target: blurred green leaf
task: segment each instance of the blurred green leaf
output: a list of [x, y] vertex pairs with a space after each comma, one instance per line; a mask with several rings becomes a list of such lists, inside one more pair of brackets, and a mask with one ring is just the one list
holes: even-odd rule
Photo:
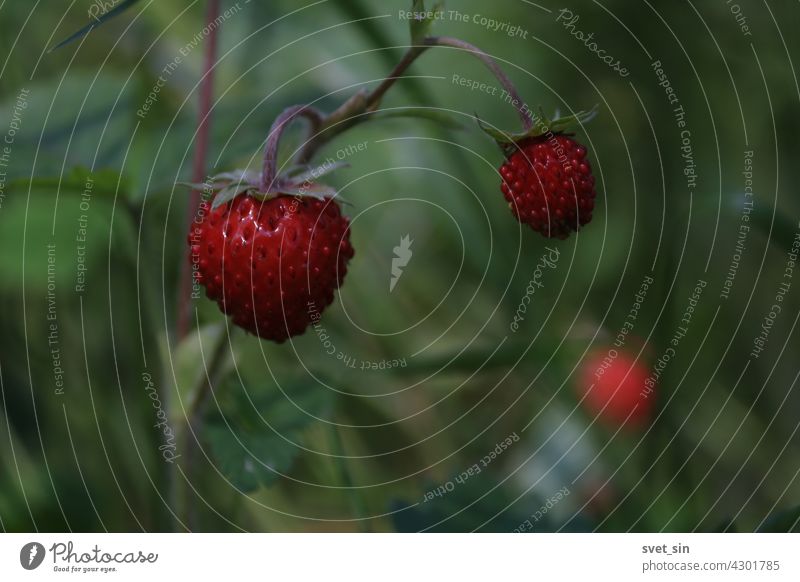
[[41, 177], [16, 179], [9, 183], [9, 190], [26, 190], [30, 188], [53, 189], [59, 191], [81, 192], [90, 188], [92, 194], [102, 193], [112, 195], [119, 191], [128, 193], [127, 183], [123, 177], [115, 170], [106, 169], [93, 172], [89, 169], [78, 165], [62, 176], [58, 177]]
[[513, 367], [518, 370], [528, 362], [538, 362], [548, 360], [555, 349], [555, 343], [544, 337], [531, 346], [528, 342], [512, 340], [504, 344], [474, 343], [465, 349], [459, 346], [446, 349], [430, 349], [414, 358], [407, 367], [397, 368], [397, 374], [412, 374], [448, 372], [453, 373], [472, 373], [479, 368], [485, 371]]
[[274, 483], [281, 473], [288, 471], [301, 449], [295, 444], [311, 426], [330, 415], [333, 407], [333, 392], [322, 385], [316, 384], [308, 378], [282, 385], [283, 391], [272, 383], [265, 389], [257, 388], [252, 395], [242, 385], [235, 388], [221, 414], [209, 420], [207, 434], [211, 449], [221, 471], [242, 492], [252, 492], [260, 486], [268, 486]]
[[[36, 187], [31, 190], [30, 195], [15, 197], [12, 202], [4, 205], [0, 220], [0, 245], [8, 251], [0, 253], [0, 268], [3, 273], [0, 289], [21, 289], [24, 285], [30, 292], [37, 292], [51, 283], [64, 290], [73, 289], [79, 282], [79, 268], [85, 273], [106, 277], [105, 263], [109, 252], [118, 252], [130, 243], [126, 235], [131, 231], [122, 224], [128, 219], [125, 213], [116, 212], [112, 226], [112, 210], [109, 198], [98, 196], [87, 200], [72, 190], [65, 190], [57, 199], [50, 188]], [[109, 249], [109, 235], [114, 232], [114, 245]], [[113, 230], [115, 225], [121, 225], [122, 231]]]
[[279, 472], [285, 472], [290, 466], [296, 454], [279, 438], [259, 431], [239, 430], [235, 433], [223, 426], [213, 425], [208, 428], [207, 433], [213, 454], [221, 471], [237, 489], [245, 493], [252, 492], [262, 485], [267, 486], [275, 482]]
[[770, 241], [787, 251], [791, 250], [798, 227], [797, 223], [787, 217], [784, 213], [776, 212], [773, 219], [771, 209], [758, 206], [753, 213], [753, 220], [757, 228], [762, 231], [765, 236], [769, 236]]
[[[487, 470], [460, 483], [454, 477], [444, 483], [427, 482], [418, 504], [395, 501], [392, 505], [392, 519], [397, 532], [465, 532], [472, 531], [510, 533], [521, 526], [540, 505], [539, 500], [531, 494], [515, 503], [508, 490], [499, 487], [489, 492], [496, 482], [495, 478]], [[556, 525], [548, 517], [537, 524], [537, 531], [555, 531]]]
[[800, 532], [800, 506], [776, 513], [769, 517], [757, 531], [771, 533], [796, 533]]
[[[206, 373], [209, 359], [220, 336], [225, 331], [223, 323], [217, 323], [193, 329], [178, 345], [175, 349], [172, 358], [174, 364], [175, 378], [177, 385], [177, 391], [185, 407], [190, 399], [192, 390]], [[174, 413], [180, 418], [174, 419], [177, 423], [182, 419], [184, 413], [181, 407], [175, 407]], [[205, 367], [203, 364], [205, 358]]]
[[739, 531], [735, 521], [729, 516], [723, 520], [712, 527], [708, 531], [708, 533], [736, 533]]
[[[352, 20], [372, 46], [381, 47], [387, 47], [397, 45], [395, 39], [380, 26], [378, 20], [372, 18], [375, 14], [373, 5], [367, 8], [362, 0], [340, 0], [337, 8]], [[418, 78], [411, 77], [404, 79], [403, 86], [411, 95], [416, 102], [428, 102], [432, 101], [432, 96], [426, 85]], [[375, 55], [382, 60], [383, 65], [390, 69], [395, 66], [400, 57], [396, 50], [380, 50]]]

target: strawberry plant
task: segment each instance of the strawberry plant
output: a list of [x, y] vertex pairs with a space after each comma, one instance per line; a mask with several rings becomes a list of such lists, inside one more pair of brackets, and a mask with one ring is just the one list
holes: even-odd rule
[[[7, 56], [0, 87], [0, 253], [3, 342], [0, 366], [0, 529], [35, 530], [508, 531], [669, 529], [796, 530], [797, 451], [793, 449], [796, 366], [791, 364], [798, 228], [792, 201], [782, 190], [794, 151], [791, 113], [795, 90], [780, 33], [751, 40], [726, 35], [716, 7], [596, 5], [561, 10], [533, 2], [332, 0], [321, 2], [207, 0], [183, 5], [124, 0], [71, 5], [55, 16], [33, 2], [0, 5], [0, 42]], [[754, 33], [783, 20], [789, 9], [777, 6], [749, 20]], [[673, 21], [687, 24], [662, 34], [654, 29]], [[755, 117], [754, 111], [771, 112], [774, 123]]]
[[[350, 225], [341, 208], [337, 191], [320, 180], [344, 164], [314, 165], [316, 151], [351, 129], [384, 118], [389, 112], [381, 109], [382, 99], [424, 53], [437, 47], [461, 51], [488, 68], [505, 91], [522, 124], [522, 132], [506, 132], [475, 119], [508, 158], [500, 173], [503, 178], [503, 191], [515, 216], [547, 237], [563, 238], [590, 220], [596, 193], [586, 150], [562, 132], [589, 121], [594, 112], [550, 120], [534, 114], [500, 66], [480, 48], [460, 39], [430, 35], [436, 12], [425, 10], [424, 1], [413, 2], [414, 17], [410, 23], [410, 48], [376, 89], [358, 91], [329, 114], [307, 103], [285, 109], [274, 121], [267, 136], [261, 172], [235, 168], [189, 186], [205, 195], [202, 201], [195, 199], [189, 208], [196, 217], [188, 237], [196, 280], [235, 325], [264, 340], [280, 342], [304, 333], [310, 325], [319, 323], [323, 311], [334, 301], [334, 293], [343, 283], [355, 252], [350, 240]], [[282, 139], [293, 122], [303, 118], [309, 127], [305, 141], [280, 164]], [[222, 470], [233, 476], [241, 473], [245, 459], [231, 460], [218, 445]], [[193, 401], [202, 403], [211, 383], [202, 383]], [[201, 115], [200, 133], [205, 131], [210, 112]], [[399, 114], [419, 115], [414, 109], [401, 109]], [[218, 370], [211, 369], [208, 378], [219, 379]], [[197, 411], [198, 422], [203, 422], [202, 408]], [[198, 141], [198, 151], [205, 147], [204, 140]], [[216, 11], [211, 1], [209, 18]], [[210, 68], [203, 79], [210, 83]], [[183, 268], [184, 281], [190, 271]], [[223, 334], [219, 342], [230, 341]]]

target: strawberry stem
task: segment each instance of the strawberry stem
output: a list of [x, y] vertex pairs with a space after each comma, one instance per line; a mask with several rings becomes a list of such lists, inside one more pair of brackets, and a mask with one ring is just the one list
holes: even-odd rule
[[425, 37], [422, 45], [411, 47], [389, 76], [367, 97], [367, 111], [376, 109], [384, 95], [405, 72], [418, 57], [429, 48], [436, 46], [453, 48], [471, 53], [483, 63], [495, 77], [506, 91], [519, 115], [524, 128], [528, 130], [534, 126], [531, 117], [526, 111], [525, 104], [514, 84], [493, 58], [477, 46], [457, 38], [440, 36], [441, 37]]
[[[204, 56], [203, 75], [200, 86], [196, 148], [194, 152], [192, 182], [200, 183], [205, 180], [211, 117], [211, 109], [213, 93], [214, 69], [217, 51], [218, 27], [213, 25], [220, 15], [220, 0], [208, 0], [205, 20], [209, 33]], [[189, 325], [189, 311], [191, 287], [191, 276], [190, 255], [182, 263], [177, 307], [176, 342], [180, 342], [188, 333]], [[186, 210], [185, 227], [188, 233], [201, 202], [201, 191], [192, 190]]]
[[285, 109], [274, 121], [266, 141], [260, 188], [262, 192], [267, 193], [276, 185], [278, 150], [281, 137], [294, 119], [299, 116], [306, 117], [311, 123], [310, 135], [316, 135], [327, 118], [318, 110], [306, 105], [297, 105]]
[[178, 427], [178, 438], [185, 455], [184, 471], [180, 498], [179, 513], [181, 524], [190, 531], [196, 531], [198, 527], [196, 510], [190, 499], [197, 494], [191, 482], [196, 472], [199, 448], [203, 437], [204, 417], [213, 393], [214, 386], [220, 379], [233, 348], [231, 337], [233, 330], [226, 325], [217, 338], [211, 352], [203, 357], [204, 372], [188, 396], [184, 419]]
[[[220, 0], [208, 0], [205, 18], [209, 33], [204, 55], [203, 76], [201, 80], [198, 113], [198, 122], [196, 148], [194, 152], [193, 169], [193, 182], [198, 183], [203, 182], [205, 178], [210, 130], [211, 110], [213, 95], [214, 70], [217, 51], [218, 27], [212, 25], [220, 16]], [[176, 345], [187, 335], [189, 327], [189, 311], [192, 276], [189, 255], [182, 263], [179, 292], [177, 304], [177, 317], [175, 333]], [[194, 512], [189, 500], [190, 483], [178, 483], [176, 478], [172, 477], [169, 482], [170, 496], [183, 520], [182, 525], [194, 523]], [[201, 193], [197, 190], [193, 190], [186, 210], [186, 233], [190, 229], [201, 202]], [[191, 480], [193, 471], [189, 461], [184, 479]], [[187, 442], [187, 460], [194, 455], [193, 447]], [[187, 418], [186, 425], [191, 421]], [[178, 426], [177, 431], [183, 430]]]
[[298, 164], [307, 164], [319, 148], [330, 140], [363, 120], [362, 114], [366, 112], [368, 94], [364, 91], [359, 91], [351, 97], [332, 113], [322, 118], [320, 122], [310, 133], [308, 139], [302, 148], [297, 158]]
[[401, 60], [387, 77], [371, 93], [360, 92], [355, 94], [330, 115], [326, 116], [317, 110], [309, 107], [300, 105], [288, 108], [275, 121], [270, 132], [265, 150], [261, 187], [264, 192], [273, 187], [276, 174], [278, 143], [288, 124], [298, 115], [304, 115], [312, 121], [310, 136], [298, 155], [298, 162], [302, 164], [309, 161], [320, 147], [338, 135], [355, 125], [372, 117], [364, 114], [373, 112], [378, 108], [383, 97], [405, 73], [415, 60], [431, 47], [442, 46], [469, 52], [483, 63], [501, 84], [518, 113], [526, 132], [533, 128], [533, 121], [515, 85], [491, 56], [476, 46], [456, 38], [448, 37], [428, 37], [422, 40], [422, 44], [410, 47]]
[[525, 130], [529, 130], [533, 128], [533, 122], [530, 115], [526, 112], [527, 108], [516, 87], [511, 80], [500, 67], [494, 59], [480, 48], [465, 41], [451, 37], [430, 37], [424, 40], [434, 46], [443, 46], [470, 52], [484, 64], [495, 77], [507, 93], [521, 120]]
[[425, 45], [411, 47], [405, 54], [401, 61], [395, 67], [392, 71], [373, 92], [369, 94], [366, 100], [366, 110], [375, 110], [383, 97], [394, 84], [398, 80], [403, 77], [405, 72], [416, 59], [432, 45], [426, 43]]

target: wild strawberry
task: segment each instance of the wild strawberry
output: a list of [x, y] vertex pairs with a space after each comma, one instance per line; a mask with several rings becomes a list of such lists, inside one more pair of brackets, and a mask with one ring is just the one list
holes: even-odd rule
[[636, 361], [629, 355], [623, 352], [616, 352], [615, 359], [604, 353], [591, 355], [583, 364], [582, 382], [579, 389], [584, 398], [583, 403], [589, 411], [610, 425], [616, 427], [626, 423], [630, 426], [641, 426], [650, 418], [654, 407], [655, 393], [645, 385], [649, 375], [646, 366]]
[[263, 201], [246, 194], [240, 195], [210, 211], [195, 226], [189, 237], [198, 282], [204, 286], [208, 297], [216, 301], [223, 312], [230, 316], [235, 324], [265, 339], [281, 342], [304, 331], [332, 301], [346, 274], [348, 262], [355, 254], [349, 240], [349, 222], [333, 199], [320, 199], [282, 195]]
[[564, 239], [573, 231], [577, 230], [591, 220], [596, 194], [594, 186], [595, 182], [585, 148], [566, 135], [550, 133], [541, 136], [527, 138], [517, 143], [500, 170], [503, 181], [501, 188], [513, 214], [522, 223], [526, 224], [546, 237]]

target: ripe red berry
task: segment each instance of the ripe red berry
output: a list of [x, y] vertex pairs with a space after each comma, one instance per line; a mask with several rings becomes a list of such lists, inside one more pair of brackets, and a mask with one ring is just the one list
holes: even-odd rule
[[563, 239], [591, 220], [596, 195], [594, 178], [589, 161], [586, 157], [586, 148], [564, 134], [546, 134], [519, 142], [500, 170], [503, 181], [501, 188], [513, 214], [522, 223], [526, 224], [546, 237]]
[[649, 374], [647, 367], [626, 353], [613, 351], [614, 357], [605, 352], [592, 355], [584, 362], [579, 390], [584, 398], [583, 403], [589, 411], [611, 426], [617, 427], [627, 422], [628, 426], [640, 426], [650, 419], [654, 405], [655, 394], [646, 384]]
[[346, 274], [348, 261], [355, 255], [349, 240], [349, 222], [333, 199], [320, 200], [307, 197], [280, 196], [263, 201], [244, 194], [206, 214], [190, 233], [189, 239], [198, 282], [204, 286], [208, 297], [216, 301], [223, 312], [232, 317], [235, 324], [263, 338], [281, 342], [304, 331], [332, 301]]

